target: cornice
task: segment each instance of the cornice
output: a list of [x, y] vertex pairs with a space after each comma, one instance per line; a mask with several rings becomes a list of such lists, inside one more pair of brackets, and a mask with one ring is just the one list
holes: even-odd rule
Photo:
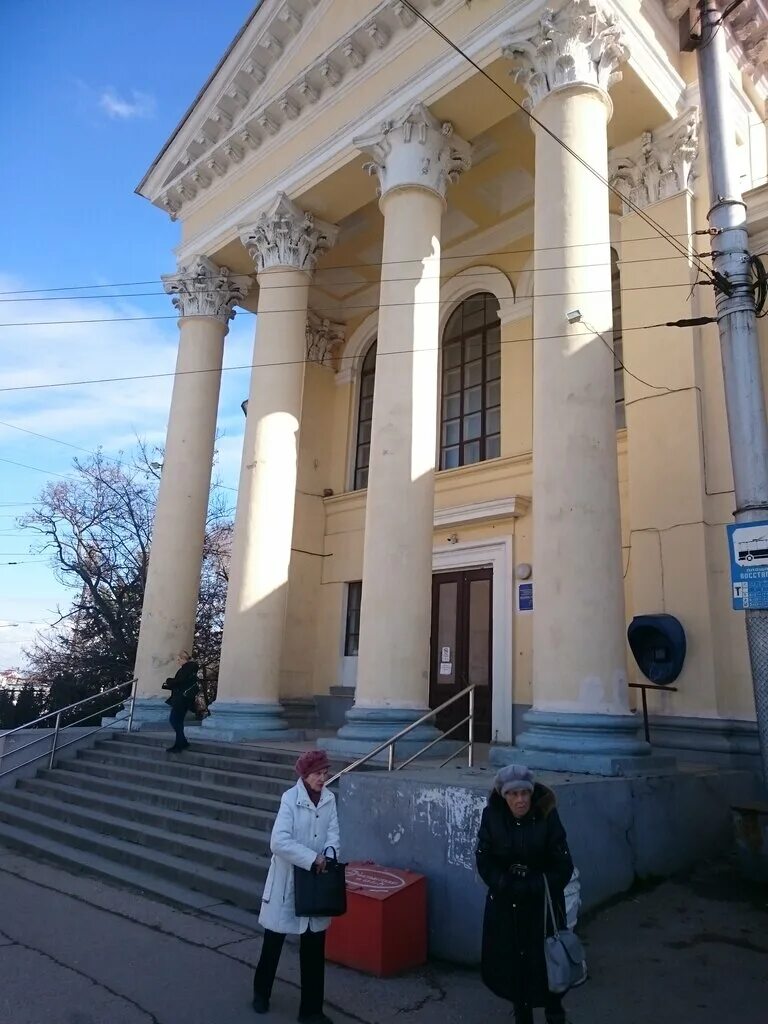
[[[371, 126], [393, 118], [414, 102], [434, 103], [449, 87], [467, 77], [467, 61], [450, 48], [445, 50], [403, 82], [399, 93], [382, 96], [376, 105], [345, 124], [292, 167], [271, 179], [200, 233], [187, 239], [176, 251], [180, 259], [184, 253], [204, 251], [214, 252], [236, 238], [238, 225], [268, 204], [278, 188], [292, 195], [299, 195], [333, 170], [356, 157], [358, 153], [352, 138], [371, 130]], [[501, 56], [501, 34], [530, 21], [541, 7], [544, 0], [512, 0], [469, 34], [462, 44], [463, 51], [483, 66]], [[337, 101], [341, 94], [322, 100], [302, 115], [305, 119], [293, 123], [282, 138], [272, 140], [270, 146], [281, 145], [325, 115], [328, 105]], [[424, 39], [431, 30], [419, 22], [412, 27], [410, 36], [402, 36], [399, 41], [400, 52]], [[444, 0], [434, 18], [437, 23], [465, 5], [465, 0]], [[244, 163], [233, 172], [233, 182], [253, 168]], [[208, 196], [227, 187], [228, 182], [223, 180], [212, 187]], [[361, 83], [351, 79], [340, 87], [355, 90]], [[192, 213], [202, 203], [200, 197], [188, 206]], [[372, 75], [378, 69], [369, 61], [365, 67]], [[396, 52], [388, 52], [382, 64], [394, 59]]]
[[[392, 49], [400, 50], [416, 24], [424, 27], [401, 0], [385, 0], [277, 92], [272, 89], [271, 80], [290, 59], [294, 43], [309, 36], [323, 9], [327, 17], [329, 5], [321, 0], [275, 0], [260, 16], [258, 34], [250, 38], [219, 87], [205, 98], [179, 134], [177, 142], [140, 185], [140, 192], [175, 218], [183, 208], [193, 210], [218, 180], [228, 178], [252, 151], [266, 152], [273, 138], [284, 144], [288, 129], [317, 104], [328, 106], [328, 100], [355, 88], [383, 64], [393, 59]], [[431, 7], [457, 7], [462, 0], [447, 4], [440, 0], [413, 0], [426, 11]]]

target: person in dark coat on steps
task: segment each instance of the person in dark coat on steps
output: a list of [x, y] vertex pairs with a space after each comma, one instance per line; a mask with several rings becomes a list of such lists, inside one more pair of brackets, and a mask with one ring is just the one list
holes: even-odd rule
[[513, 1003], [516, 1024], [533, 1024], [533, 1008], [544, 1006], [547, 1024], [567, 1024], [560, 996], [549, 991], [544, 953], [544, 877], [546, 873], [557, 918], [565, 924], [564, 889], [572, 875], [573, 867], [565, 830], [556, 809], [556, 799], [552, 790], [535, 782], [529, 768], [511, 764], [499, 771], [487, 805], [483, 812], [476, 852], [477, 869], [488, 888], [485, 910], [482, 945], [482, 978], [486, 986], [498, 996]]
[[176, 734], [175, 743], [166, 751], [178, 753], [190, 747], [184, 732], [184, 721], [187, 713], [194, 705], [194, 701], [197, 690], [197, 682], [198, 664], [187, 651], [181, 651], [178, 656], [179, 668], [173, 678], [168, 678], [163, 685], [163, 689], [170, 689], [171, 695], [167, 701], [171, 708], [169, 721]]

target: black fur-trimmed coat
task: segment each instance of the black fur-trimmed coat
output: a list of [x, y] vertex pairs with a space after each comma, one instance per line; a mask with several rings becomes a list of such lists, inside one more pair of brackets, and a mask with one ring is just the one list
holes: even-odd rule
[[[565, 923], [564, 889], [572, 875], [573, 865], [564, 828], [557, 812], [555, 794], [548, 788], [538, 783], [533, 790], [531, 809], [523, 819], [515, 819], [502, 796], [494, 789], [483, 812], [476, 853], [478, 871], [488, 888], [485, 910], [482, 949], [482, 978], [487, 987], [497, 995], [518, 1004], [543, 1007], [548, 991], [544, 950], [544, 878], [546, 874], [559, 923]], [[522, 877], [510, 871], [511, 865], [526, 865], [527, 873]]]

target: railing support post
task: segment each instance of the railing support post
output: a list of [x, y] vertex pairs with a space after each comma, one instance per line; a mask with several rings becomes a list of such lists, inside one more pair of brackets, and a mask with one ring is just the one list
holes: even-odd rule
[[127, 726], [127, 732], [130, 734], [132, 730], [134, 715], [138, 677], [133, 680], [131, 692], [131, 702]]
[[388, 771], [390, 772], [394, 771], [395, 765], [395, 744], [391, 743], [388, 748]]
[[468, 734], [468, 768], [474, 768], [474, 730], [475, 708], [475, 688], [469, 690], [469, 711]]
[[59, 733], [60, 728], [61, 712], [56, 715], [54, 732], [52, 744], [49, 761], [49, 769], [53, 768]]

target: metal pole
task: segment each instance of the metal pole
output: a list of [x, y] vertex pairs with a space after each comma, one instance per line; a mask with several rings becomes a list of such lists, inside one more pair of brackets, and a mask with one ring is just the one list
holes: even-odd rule
[[60, 728], [61, 712], [56, 715], [54, 733], [51, 750], [49, 761], [49, 769], [54, 768], [54, 761], [59, 733]]
[[135, 678], [131, 690], [131, 703], [127, 726], [127, 732], [131, 734], [133, 722], [138, 678]]
[[473, 687], [469, 693], [469, 711], [468, 734], [468, 767], [473, 769], [474, 763], [474, 728], [475, 706], [475, 691]]
[[394, 771], [395, 765], [395, 747], [394, 743], [391, 743], [388, 748], [388, 771], [390, 772]]
[[[730, 89], [726, 58], [725, 32], [716, 0], [700, 0], [701, 36], [697, 51], [698, 71], [703, 117], [706, 129], [709, 177], [712, 206], [707, 219], [716, 233], [713, 238], [713, 268], [731, 287], [715, 287], [736, 506], [735, 521], [742, 524], [768, 518], [768, 427], [762, 381], [746, 222], [746, 206], [741, 195], [731, 116], [728, 108]], [[764, 777], [768, 784], [768, 610], [747, 609], [745, 618]]]
[[641, 690], [645, 738], [646, 742], [650, 743], [650, 735], [648, 715], [648, 709], [646, 691], [646, 687], [642, 686]]

